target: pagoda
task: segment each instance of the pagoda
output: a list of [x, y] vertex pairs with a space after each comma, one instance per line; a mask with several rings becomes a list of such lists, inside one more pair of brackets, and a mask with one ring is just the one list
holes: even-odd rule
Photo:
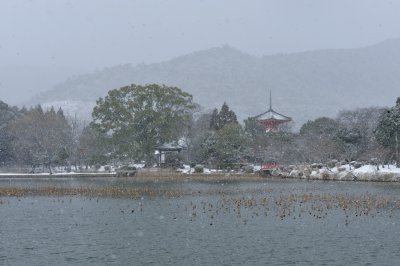
[[265, 131], [268, 132], [272, 132], [277, 130], [279, 125], [292, 121], [292, 119], [291, 118], [277, 112], [272, 109], [272, 102], [271, 91], [270, 94], [270, 104], [269, 109], [265, 112], [253, 117], [255, 119], [265, 127]]

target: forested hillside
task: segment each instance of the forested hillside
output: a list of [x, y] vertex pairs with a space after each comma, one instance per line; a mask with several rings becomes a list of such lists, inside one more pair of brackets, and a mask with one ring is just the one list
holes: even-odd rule
[[141, 64], [136, 66], [122, 65], [104, 69], [95, 73], [82, 75], [59, 84], [51, 90], [36, 96], [28, 103], [33, 104], [38, 103], [60, 105], [68, 112], [82, 112], [82, 106], [86, 107], [81, 115], [87, 116], [96, 99], [104, 95], [111, 89], [118, 88], [128, 84], [137, 84], [156, 83], [179, 87], [193, 95], [195, 101], [207, 109], [219, 106], [225, 101], [236, 111], [240, 120], [261, 113], [267, 109], [269, 102], [269, 91], [272, 91], [274, 108], [278, 111], [292, 117], [298, 127], [307, 120], [321, 116], [335, 116], [339, 110], [371, 106], [388, 106], [397, 97], [400, 86], [400, 40], [396, 39], [383, 42], [376, 45], [357, 49], [326, 50], [305, 52], [293, 54], [256, 57], [246, 54], [228, 46], [196, 52], [164, 62], [149, 65]]

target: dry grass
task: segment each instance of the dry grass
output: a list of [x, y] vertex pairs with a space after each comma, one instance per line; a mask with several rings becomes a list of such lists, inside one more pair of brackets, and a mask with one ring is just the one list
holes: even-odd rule
[[[400, 200], [396, 197], [374, 195], [367, 192], [360, 194], [349, 194], [331, 193], [322, 195], [310, 193], [291, 194], [291, 190], [274, 189], [264, 186], [252, 188], [238, 188], [231, 190], [221, 186], [215, 188], [200, 191], [191, 189], [159, 188], [153, 186], [137, 187], [68, 187], [48, 186], [31, 188], [15, 187], [6, 187], [0, 188], [0, 205], [7, 204], [9, 197], [26, 197], [35, 196], [101, 198], [128, 198], [140, 200], [144, 197], [151, 199], [156, 197], [179, 198], [190, 197], [182, 203], [177, 204], [176, 208], [183, 208], [184, 212], [191, 221], [197, 217], [204, 216], [212, 220], [221, 215], [234, 215], [246, 224], [249, 218], [272, 216], [281, 219], [298, 219], [304, 216], [310, 216], [319, 219], [325, 218], [331, 215], [341, 215], [346, 226], [353, 218], [367, 216], [372, 217], [386, 215], [390, 217], [397, 217], [400, 206]], [[138, 178], [150, 179], [168, 178], [160, 173], [156, 176], [147, 173]], [[195, 175], [194, 179], [198, 177], [204, 180], [204, 175]], [[192, 176], [176, 175], [180, 178], [194, 177]], [[234, 180], [244, 176], [233, 176]], [[203, 197], [212, 195], [216, 197]]]
[[175, 181], [179, 182], [186, 181], [200, 181], [211, 182], [234, 181], [264, 181], [267, 179], [256, 174], [236, 173], [220, 173], [204, 174], [200, 173], [188, 174], [181, 173], [170, 169], [164, 169], [156, 171], [146, 170], [141, 170], [132, 178], [136, 180], [143, 181]]
[[69, 187], [46, 186], [48, 187], [22, 188], [24, 187], [10, 187], [0, 188], [0, 197], [14, 197], [37, 196], [54, 196], [58, 197], [69, 196], [79, 196], [92, 198], [93, 197], [120, 198], [128, 198], [137, 199], [145, 196], [148, 197], [164, 196], [169, 197], [177, 197], [185, 195], [191, 195], [193, 192], [173, 189], [168, 189], [148, 188], [149, 187], [140, 188], [107, 187], [95, 188], [97, 187], [79, 187], [77, 188]]

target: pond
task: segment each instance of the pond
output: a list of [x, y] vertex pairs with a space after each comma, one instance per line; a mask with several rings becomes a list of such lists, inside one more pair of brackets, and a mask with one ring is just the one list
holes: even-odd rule
[[[99, 178], [20, 179], [0, 179], [0, 189], [11, 188], [39, 188], [44, 187], [109, 189], [140, 188], [144, 195], [132, 197], [80, 195], [36, 195], [32, 192], [19, 196], [0, 196], [1, 237], [0, 256], [0, 265], [212, 265], [396, 265], [400, 260], [398, 241], [400, 237], [399, 223], [400, 211], [400, 185], [391, 183], [333, 182], [293, 180], [268, 180], [261, 182], [140, 182], [131, 179]], [[176, 191], [172, 194], [145, 192], [160, 189]]]

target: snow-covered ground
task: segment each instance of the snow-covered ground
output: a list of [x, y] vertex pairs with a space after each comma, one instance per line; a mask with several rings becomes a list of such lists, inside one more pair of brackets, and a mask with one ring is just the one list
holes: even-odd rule
[[[364, 165], [357, 169], [352, 166], [348, 165], [342, 165], [342, 166], [331, 168], [324, 167], [320, 169], [313, 169], [309, 175], [305, 169], [301, 172], [303, 173], [302, 178], [306, 178], [326, 180], [348, 180], [371, 181], [385, 181], [400, 182], [400, 169], [393, 165], [385, 165], [383, 168], [380, 164], [379, 168], [375, 165]], [[292, 170], [290, 174], [291, 177], [295, 177], [295, 170]]]
[[[384, 165], [386, 166], [379, 165], [379, 170], [376, 165], [364, 165], [358, 168], [356, 168], [348, 164], [332, 168], [324, 167], [320, 169], [313, 169], [309, 166], [298, 166], [289, 172], [276, 172], [272, 175], [277, 175], [294, 178], [328, 180], [359, 181], [373, 181], [396, 182], [400, 182], [400, 168], [396, 168], [396, 165]], [[115, 173], [115, 167], [111, 166], [102, 166], [98, 169], [89, 169], [83, 173], [74, 169], [70, 172], [65, 171], [61, 168], [59, 169], [55, 168], [52, 176], [73, 175], [98, 175], [111, 174]], [[29, 177], [30, 176], [49, 176], [49, 173], [36, 173], [32, 174], [28, 173], [11, 173], [7, 172], [1, 173], [0, 171], [0, 177], [23, 176]], [[176, 171], [186, 174], [194, 174], [196, 169], [188, 165], [184, 165], [183, 169], [179, 169]], [[227, 171], [206, 168], [203, 169], [203, 174], [208, 175], [208, 174], [225, 173]], [[145, 164], [132, 164], [138, 169], [143, 168]], [[260, 170], [260, 166], [254, 166], [254, 171]], [[235, 172], [231, 172], [240, 174], [240, 172]]]
[[[314, 169], [310, 170], [310, 166], [297, 167], [297, 168], [289, 172], [275, 172], [272, 174], [289, 177], [298, 178], [304, 178], [326, 180], [361, 181], [383, 181], [400, 182], [400, 169], [393, 165], [385, 165], [383, 168], [381, 164], [378, 170], [376, 165], [365, 165], [356, 169], [355, 167], [348, 164], [332, 168], [324, 167], [320, 169]], [[184, 168], [177, 171], [187, 174], [191, 174], [195, 173], [194, 168], [184, 164]], [[220, 173], [224, 171], [219, 170], [204, 168], [203, 174]], [[254, 165], [254, 172], [260, 170], [260, 166]]]

